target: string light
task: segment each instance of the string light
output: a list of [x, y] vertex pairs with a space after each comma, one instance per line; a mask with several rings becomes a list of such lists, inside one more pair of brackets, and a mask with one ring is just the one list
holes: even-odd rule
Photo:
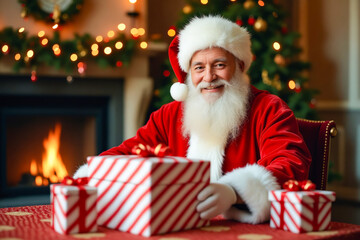
[[145, 29], [143, 28], [138, 28], [138, 35], [141, 36], [145, 35]]
[[280, 43], [278, 42], [274, 42], [273, 44], [273, 48], [277, 51], [279, 51], [281, 47]]
[[120, 23], [117, 27], [120, 31], [124, 31], [126, 29], [126, 25], [124, 23]]
[[48, 40], [49, 39], [45, 38], [41, 40], [41, 44], [44, 46], [46, 46], [48, 44]]
[[32, 50], [28, 50], [26, 55], [27, 55], [28, 58], [32, 58], [34, 55], [34, 51]]
[[59, 45], [58, 44], [54, 44], [52, 48], [53, 51], [56, 56], [59, 56], [61, 54], [61, 50]]
[[54, 30], [58, 28], [60, 26], [58, 24], [54, 24], [52, 27], [53, 30], [54, 28]]
[[289, 89], [294, 90], [296, 88], [296, 84], [294, 80], [290, 80], [288, 83], [288, 85]]
[[264, 1], [260, 0], [258, 2], [259, 7], [260, 5], [262, 8], [265, 4]]
[[208, 0], [200, 0], [201, 4], [205, 5], [208, 4]]
[[116, 41], [115, 48], [117, 49], [121, 49], [123, 47], [123, 43], [119, 41], [117, 43]]
[[144, 41], [140, 43], [140, 47], [143, 49], [146, 49], [148, 46], [147, 42]]
[[21, 33], [22, 33], [26, 30], [24, 29], [26, 28], [23, 27], [19, 28], [18, 32]]
[[14, 58], [17, 62], [18, 61], [21, 59], [21, 55], [22, 54], [19, 53], [15, 54]]
[[111, 47], [107, 46], [109, 47], [105, 47], [104, 52], [107, 56], [108, 55], [111, 54], [112, 50]]
[[31, 75], [31, 81], [34, 82], [38, 79], [37, 78], [36, 71], [34, 70], [32, 70]]
[[74, 53], [70, 55], [70, 60], [74, 62], [77, 61], [78, 57], [77, 54]]
[[98, 50], [99, 46], [99, 45], [95, 43], [91, 45], [92, 52], [93, 51]]
[[138, 37], [139, 36], [139, 32], [137, 28], [132, 28], [130, 31], [130, 33], [133, 35], [131, 36]]
[[114, 30], [113, 32], [112, 30], [108, 32], [107, 35], [109, 38], [115, 37], [113, 36], [115, 35]]
[[4, 46], [3, 44], [2, 51], [3, 53], [7, 53], [9, 49], [9, 46], [5, 44]]
[[103, 41], [103, 37], [99, 35], [99, 36], [96, 37], [96, 41], [100, 43], [101, 42]]
[[42, 30], [38, 32], [38, 37], [41, 38], [45, 36], [45, 31]]
[[130, 0], [128, 1], [132, 4], [134, 4], [138, 1], [136, 0]]

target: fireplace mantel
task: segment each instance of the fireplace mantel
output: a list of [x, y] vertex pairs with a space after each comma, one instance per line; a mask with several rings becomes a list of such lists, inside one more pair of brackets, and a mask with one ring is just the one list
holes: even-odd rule
[[[152, 96], [153, 86], [153, 81], [149, 75], [149, 58], [157, 53], [166, 51], [167, 47], [167, 44], [161, 43], [154, 43], [150, 42], [147, 49], [138, 49], [134, 55], [129, 66], [124, 66], [120, 68], [108, 68], [104, 69], [100, 68], [94, 63], [88, 62], [85, 75], [79, 75], [78, 73], [70, 74], [63, 71], [54, 70], [53, 68], [43, 67], [37, 69], [37, 74], [40, 78], [41, 76], [58, 77], [63, 77], [65, 82], [68, 75], [72, 75], [77, 82], [76, 77], [85, 78], [95, 78], [99, 79], [103, 78], [107, 85], [110, 78], [113, 81], [124, 81], [123, 84], [124, 93], [123, 98], [124, 103], [123, 108], [123, 125], [122, 138], [125, 139], [134, 136], [138, 128], [144, 124], [145, 119], [148, 106]], [[27, 87], [21, 88], [16, 86], [12, 87], [10, 83], [6, 83], [4, 79], [0, 76], [0, 94], [29, 94]], [[4, 60], [0, 62], [0, 75], [15, 75], [12, 69], [12, 62], [9, 58], [9, 61], [4, 58]], [[111, 137], [108, 144], [113, 145], [119, 144], [117, 137]], [[26, 75], [30, 75], [30, 69], [24, 69], [17, 74]], [[36, 83], [30, 83], [30, 76], [27, 85]], [[114, 82], [114, 86], [119, 84]]]

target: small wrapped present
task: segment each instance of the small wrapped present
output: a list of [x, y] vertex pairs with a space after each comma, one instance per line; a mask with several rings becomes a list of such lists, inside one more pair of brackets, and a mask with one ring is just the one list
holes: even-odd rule
[[136, 152], [142, 155], [102, 156], [88, 157], [89, 185], [93, 186], [98, 188], [98, 224], [109, 228], [144, 236], [148, 236], [187, 229], [206, 226], [210, 222], [201, 219], [195, 208], [198, 202], [196, 194], [209, 184], [210, 176], [210, 161], [192, 160], [182, 157], [161, 156], [164, 151], [158, 148], [153, 148], [161, 155], [154, 157], [142, 148]]
[[63, 234], [84, 233], [97, 231], [97, 225], [96, 221], [97, 217], [96, 203], [97, 195], [97, 190], [95, 187], [87, 186], [87, 178], [77, 179], [72, 179], [68, 177], [60, 184], [52, 184], [50, 187], [51, 193], [52, 217], [51, 227], [57, 232]]
[[[309, 180], [299, 185], [295, 180], [295, 182], [286, 182], [287, 189], [271, 191], [269, 193], [269, 200], [271, 201], [270, 220], [270, 227], [290, 231], [294, 233], [298, 233], [314, 231], [320, 231], [328, 229], [331, 221], [331, 206], [336, 197], [335, 193], [331, 191], [322, 191], [312, 190], [315, 188], [309, 185]], [[306, 190], [306, 185], [311, 187]]]

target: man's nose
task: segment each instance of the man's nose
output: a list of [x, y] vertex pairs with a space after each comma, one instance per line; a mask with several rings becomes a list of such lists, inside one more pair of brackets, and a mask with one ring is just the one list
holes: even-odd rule
[[205, 71], [203, 79], [203, 81], [207, 82], [211, 82], [216, 79], [216, 74], [214, 74], [214, 72], [210, 69], [212, 68], [207, 68]]

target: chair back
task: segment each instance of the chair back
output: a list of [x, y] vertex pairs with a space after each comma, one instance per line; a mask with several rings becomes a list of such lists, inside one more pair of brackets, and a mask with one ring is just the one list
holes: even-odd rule
[[310, 152], [312, 157], [312, 162], [310, 168], [309, 174], [309, 178], [312, 182], [316, 184], [316, 189], [321, 190], [325, 190], [326, 188], [328, 174], [329, 156], [330, 143], [331, 137], [335, 137], [337, 133], [336, 126], [335, 122], [331, 120], [321, 121], [302, 119], [298, 118], [297, 120], [299, 127], [300, 133], [301, 133]]

